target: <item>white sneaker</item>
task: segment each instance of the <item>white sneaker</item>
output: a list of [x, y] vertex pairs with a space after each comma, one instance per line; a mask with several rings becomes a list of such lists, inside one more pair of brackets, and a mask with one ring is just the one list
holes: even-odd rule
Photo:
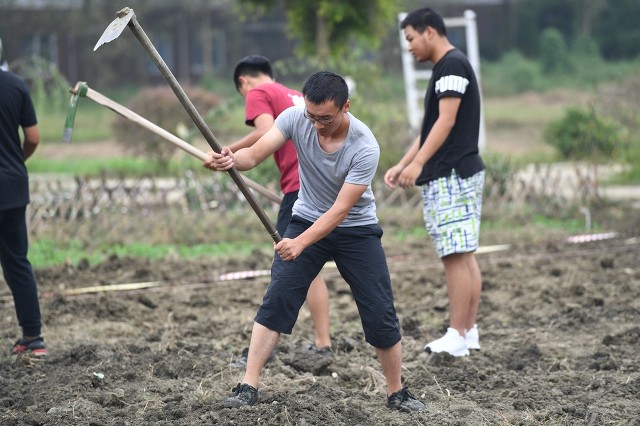
[[460, 335], [456, 329], [449, 327], [445, 335], [442, 337], [434, 341], [427, 344], [423, 349], [428, 353], [435, 353], [446, 352], [455, 357], [466, 356], [470, 354], [464, 337]]
[[465, 330], [465, 338], [466, 344], [468, 349], [475, 350], [480, 350], [479, 338], [479, 334], [477, 324], [474, 324], [470, 330]]

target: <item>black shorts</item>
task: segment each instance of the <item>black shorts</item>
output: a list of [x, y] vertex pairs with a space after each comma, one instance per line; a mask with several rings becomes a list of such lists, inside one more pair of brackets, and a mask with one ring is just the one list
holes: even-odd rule
[[[388, 348], [396, 344], [401, 338], [399, 323], [394, 306], [392, 289], [385, 254], [381, 243], [382, 229], [378, 224], [350, 227], [338, 227], [321, 240], [308, 247], [294, 261], [284, 261], [276, 252], [271, 271], [271, 282], [255, 318], [256, 322], [272, 330], [287, 334], [291, 333], [297, 319], [298, 313], [305, 300], [310, 284], [328, 260], [333, 259], [341, 275], [349, 285], [359, 311], [366, 341], [376, 348]], [[295, 238], [311, 226], [312, 222], [293, 216], [285, 233], [285, 238]]]
[[298, 191], [293, 191], [284, 195], [279, 208], [276, 226], [276, 229], [281, 237], [283, 236], [291, 219], [292, 215], [292, 209], [294, 204], [298, 197]]

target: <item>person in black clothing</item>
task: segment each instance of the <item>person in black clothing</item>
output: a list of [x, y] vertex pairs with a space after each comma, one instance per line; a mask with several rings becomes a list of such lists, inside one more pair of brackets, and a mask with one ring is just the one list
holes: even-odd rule
[[[35, 151], [39, 142], [39, 133], [35, 111], [27, 85], [22, 79], [8, 71], [0, 70], [0, 263], [4, 278], [12, 293], [19, 325], [22, 329], [22, 337], [17, 341], [12, 350], [13, 354], [28, 353], [38, 356], [45, 356], [47, 352], [41, 333], [41, 316], [36, 282], [31, 265], [27, 257], [28, 243], [26, 220], [26, 207], [30, 201], [28, 176], [25, 162]], [[18, 132], [22, 128], [24, 139], [23, 143]], [[0, 41], [0, 63], [2, 63], [2, 54]]]
[[485, 166], [479, 154], [480, 92], [474, 71], [465, 55], [448, 41], [444, 19], [428, 7], [409, 12], [401, 24], [410, 51], [418, 62], [430, 61], [434, 64], [424, 103], [424, 116], [421, 133], [399, 163], [386, 172], [384, 179], [389, 188], [407, 188], [421, 184], [424, 206], [424, 216], [426, 227], [444, 264], [450, 305], [450, 320], [448, 330], [444, 336], [427, 344], [424, 349], [430, 353], [446, 352], [454, 356], [469, 355], [469, 349], [480, 349], [478, 329], [476, 323], [481, 293], [481, 274], [475, 256], [479, 241], [480, 218]]

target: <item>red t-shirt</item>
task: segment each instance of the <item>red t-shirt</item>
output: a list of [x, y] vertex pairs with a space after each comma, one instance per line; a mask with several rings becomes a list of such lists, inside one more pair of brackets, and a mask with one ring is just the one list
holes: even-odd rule
[[[254, 126], [254, 122], [255, 118], [262, 114], [270, 114], [275, 118], [286, 109], [292, 106], [303, 104], [303, 96], [300, 92], [290, 89], [283, 85], [278, 83], [265, 83], [249, 91], [246, 96], [245, 101], [245, 123], [250, 126]], [[299, 190], [300, 186], [298, 168], [298, 161], [293, 141], [289, 140], [273, 154], [274, 160], [281, 174], [280, 181], [281, 190], [285, 194]]]

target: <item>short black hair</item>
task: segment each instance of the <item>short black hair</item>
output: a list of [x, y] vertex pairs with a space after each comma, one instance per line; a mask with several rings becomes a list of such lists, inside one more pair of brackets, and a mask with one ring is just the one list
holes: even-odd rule
[[402, 21], [399, 28], [403, 29], [408, 26], [412, 26], [418, 33], [423, 33], [427, 27], [431, 27], [435, 29], [438, 34], [446, 36], [446, 27], [443, 18], [429, 7], [415, 10], [409, 13]]
[[346, 81], [338, 74], [328, 71], [321, 71], [309, 76], [303, 86], [302, 93], [306, 99], [315, 105], [319, 105], [331, 100], [340, 108], [344, 106], [348, 100], [349, 96], [349, 90]]
[[241, 86], [239, 77], [248, 75], [254, 77], [263, 74], [267, 75], [271, 78], [273, 78], [273, 72], [270, 60], [264, 56], [258, 55], [250, 55], [243, 58], [236, 64], [233, 75], [233, 80], [238, 91], [239, 91]]

